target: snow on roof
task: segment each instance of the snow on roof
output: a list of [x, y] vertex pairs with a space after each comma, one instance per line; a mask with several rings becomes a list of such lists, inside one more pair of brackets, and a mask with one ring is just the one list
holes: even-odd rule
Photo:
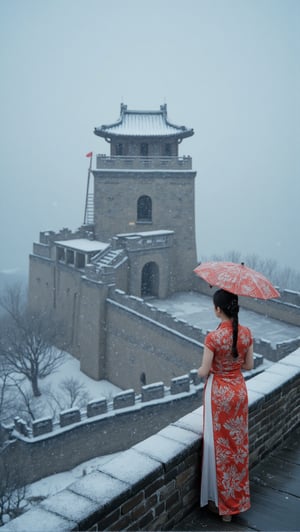
[[96, 240], [82, 239], [73, 239], [69, 240], [55, 241], [55, 244], [69, 248], [73, 250], [85, 252], [94, 252], [103, 251], [109, 247], [109, 244], [101, 242]]
[[160, 106], [160, 110], [154, 111], [128, 110], [126, 105], [121, 104], [121, 115], [118, 121], [109, 125], [102, 125], [94, 129], [95, 134], [102, 137], [131, 136], [154, 137], [169, 136], [181, 138], [185, 137], [192, 136], [194, 132], [193, 129], [189, 129], [184, 126], [178, 126], [171, 123], [167, 120], [167, 108], [166, 104]]

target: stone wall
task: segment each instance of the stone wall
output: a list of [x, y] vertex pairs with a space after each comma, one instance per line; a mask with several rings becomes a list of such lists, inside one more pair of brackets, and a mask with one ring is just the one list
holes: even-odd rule
[[[119, 452], [148, 437], [160, 429], [201, 404], [202, 398], [203, 384], [197, 375], [197, 369], [192, 369], [189, 374], [171, 379], [170, 386], [166, 386], [162, 381], [143, 386], [140, 394], [136, 394], [132, 388], [116, 394], [111, 402], [101, 398], [91, 400], [86, 407], [81, 409], [74, 407], [60, 412], [58, 419], [46, 417], [27, 423], [17, 415], [14, 420], [14, 426], [1, 428], [0, 438], [5, 444], [2, 457], [12, 472], [22, 464], [22, 473], [29, 483], [49, 475], [70, 469], [83, 462], [97, 456]], [[246, 380], [265, 370], [262, 358], [255, 357], [255, 369], [243, 373]]]
[[[94, 379], [107, 379], [119, 387], [139, 389], [142, 374], [149, 383], [178, 376], [200, 365], [203, 349], [203, 344], [207, 331], [191, 325], [155, 308], [143, 300], [116, 289], [116, 279], [122, 288], [137, 292], [141, 283], [141, 271], [146, 261], [154, 260], [160, 267], [161, 291], [160, 296], [165, 295], [170, 288], [168, 275], [170, 265], [175, 260], [169, 247], [143, 254], [138, 249], [128, 251], [129, 256], [117, 271], [99, 279], [92, 267], [87, 267], [85, 271], [55, 261], [53, 250], [54, 240], [89, 235], [89, 230], [71, 233], [67, 228], [58, 233], [50, 232], [41, 233], [40, 242], [43, 256], [30, 255], [29, 303], [32, 307], [40, 308], [44, 305], [54, 309], [57, 318], [63, 322], [65, 327], [65, 344], [69, 352], [80, 360], [81, 370]], [[240, 297], [241, 306], [283, 321], [300, 326], [300, 293], [284, 289], [281, 293], [281, 300], [261, 301]], [[277, 361], [300, 346], [300, 337], [274, 345], [262, 339], [255, 341], [254, 350], [272, 361]], [[195, 290], [211, 296], [213, 292], [205, 282], [195, 277]], [[45, 257], [44, 249], [49, 248], [49, 258]], [[160, 253], [164, 253], [165, 267]], [[128, 275], [128, 267], [132, 273]]]
[[[201, 407], [175, 421], [155, 434], [127, 450], [90, 474], [75, 482], [59, 493], [48, 498], [38, 506], [4, 526], [3, 532], [22, 530], [39, 531], [42, 523], [43, 532], [53, 532], [53, 530], [170, 530], [198, 504], [201, 463], [202, 423], [203, 412]], [[247, 381], [249, 400], [250, 466], [254, 465], [283, 440], [300, 421], [300, 349], [272, 366], [263, 373]]]
[[[107, 342], [106, 347], [107, 359], [107, 378], [116, 385], [136, 388], [140, 380], [140, 376], [143, 372], [151, 383], [159, 379], [167, 380], [169, 375], [179, 375], [193, 367], [199, 367], [203, 351], [203, 344], [208, 331], [192, 325], [181, 319], [176, 319], [166, 311], [160, 310], [142, 299], [128, 295], [117, 289], [112, 289], [107, 300]], [[276, 362], [300, 346], [300, 336], [292, 340], [285, 341], [272, 345], [270, 341], [261, 339], [254, 341], [254, 351], [271, 361]]]
[[[90, 402], [87, 406], [86, 410], [74, 408], [61, 412], [58, 421], [53, 422], [51, 418], [36, 419], [31, 426], [16, 416], [14, 429], [10, 431], [10, 441], [6, 441], [1, 457], [12, 471], [22, 463], [22, 472], [28, 483], [33, 482], [52, 474], [65, 471], [73, 468], [84, 461], [95, 457], [122, 451], [153, 434], [171, 422], [200, 405], [202, 400], [203, 383], [199, 383], [192, 371], [190, 376], [186, 375], [172, 380], [170, 387], [166, 387], [162, 382], [154, 383], [143, 387], [142, 394], [136, 395], [133, 390], [127, 390], [116, 395], [111, 404], [102, 398]], [[8, 433], [6, 429], [6, 438]]]
[[[170, 293], [177, 290], [187, 290], [191, 288], [193, 268], [197, 262], [196, 255], [194, 210], [194, 180], [197, 172], [189, 171], [167, 171], [135, 170], [130, 171], [120, 170], [111, 171], [107, 170], [94, 170], [95, 239], [106, 242], [114, 236], [121, 233], [133, 233], [145, 231], [170, 230], [175, 232], [173, 254], [173, 260], [169, 268], [170, 286]], [[152, 203], [152, 215], [151, 222], [144, 222], [137, 220], [137, 203], [139, 198], [144, 195], [150, 196]]]
[[[142, 300], [120, 294], [107, 298], [106, 364], [107, 380], [120, 387], [137, 389], [141, 381], [141, 375], [144, 374], [147, 383], [162, 380], [167, 382], [169, 378], [178, 376], [200, 366], [203, 349], [202, 343], [186, 333], [194, 328], [186, 329], [185, 333], [180, 331], [185, 329], [178, 326], [170, 316], [161, 322], [157, 319], [158, 315], [155, 311], [143, 304]], [[165, 318], [165, 315], [159, 312]]]

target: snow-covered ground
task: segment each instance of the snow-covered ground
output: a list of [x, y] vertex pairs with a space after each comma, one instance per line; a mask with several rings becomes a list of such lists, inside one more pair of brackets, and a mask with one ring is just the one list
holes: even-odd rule
[[[19, 374], [13, 376], [19, 387], [26, 395], [30, 402], [30, 408], [33, 413], [36, 420], [41, 418], [48, 417], [57, 418], [60, 411], [73, 407], [86, 408], [87, 403], [92, 400], [105, 397], [109, 401], [122, 390], [118, 387], [106, 380], [97, 381], [89, 377], [80, 371], [80, 362], [68, 353], [64, 352], [64, 363], [55, 371], [47, 377], [39, 380], [39, 387], [42, 395], [38, 397], [33, 396], [30, 383], [26, 378], [21, 378]], [[2, 421], [7, 424], [13, 420], [15, 416], [22, 418], [27, 421], [30, 419], [27, 407], [20, 391], [17, 391], [17, 384], [15, 384], [6, 391], [6, 396], [11, 398], [9, 402], [10, 406], [2, 414]], [[74, 393], [76, 397], [76, 402], [72, 404], [71, 401], [74, 400]]]
[[63, 381], [66, 379], [74, 378], [85, 387], [91, 399], [95, 399], [102, 395], [108, 399], [111, 398], [122, 390], [108, 381], [104, 380], [97, 381], [89, 377], [80, 371], [80, 362], [68, 353], [65, 353], [65, 362], [60, 366], [58, 370], [41, 381], [41, 388], [50, 386], [54, 390], [58, 390]]
[[[122, 390], [106, 380], [96, 381], [90, 378], [80, 371], [80, 365], [79, 361], [69, 354], [65, 352], [65, 361], [59, 369], [48, 377], [40, 381], [41, 390], [51, 390], [53, 394], [60, 394], [62, 390], [61, 385], [66, 378], [68, 379], [72, 378], [84, 386], [84, 390], [87, 392], [89, 401], [101, 397], [105, 397], [109, 400]], [[82, 463], [73, 469], [65, 472], [52, 475], [27, 486], [26, 497], [23, 505], [27, 511], [35, 504], [39, 503], [43, 499], [48, 497], [61, 491], [71, 484], [76, 480], [89, 473], [110, 460], [119, 453], [109, 455], [101, 456]], [[42, 393], [42, 397], [34, 399], [36, 410], [41, 413], [41, 417], [48, 414], [49, 406], [48, 396]], [[25, 391], [31, 388], [26, 381], [22, 381], [22, 386]]]

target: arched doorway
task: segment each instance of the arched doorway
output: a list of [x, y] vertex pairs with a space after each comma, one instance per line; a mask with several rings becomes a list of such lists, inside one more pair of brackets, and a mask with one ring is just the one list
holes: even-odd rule
[[141, 297], [148, 297], [153, 296], [158, 297], [159, 279], [159, 272], [158, 265], [154, 262], [150, 262], [145, 264], [142, 270], [141, 287]]

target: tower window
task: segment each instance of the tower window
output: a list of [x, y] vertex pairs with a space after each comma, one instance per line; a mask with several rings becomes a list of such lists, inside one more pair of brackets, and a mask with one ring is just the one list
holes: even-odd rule
[[141, 143], [140, 152], [142, 156], [148, 156], [148, 143]]
[[116, 155], [123, 155], [123, 145], [122, 143], [118, 143], [115, 148], [116, 150]]
[[171, 156], [172, 152], [171, 148], [171, 144], [167, 143], [169, 144], [165, 144], [165, 156]]
[[142, 196], [138, 199], [137, 208], [137, 219], [138, 221], [142, 221], [151, 222], [152, 220], [152, 201], [150, 197], [146, 195]]

